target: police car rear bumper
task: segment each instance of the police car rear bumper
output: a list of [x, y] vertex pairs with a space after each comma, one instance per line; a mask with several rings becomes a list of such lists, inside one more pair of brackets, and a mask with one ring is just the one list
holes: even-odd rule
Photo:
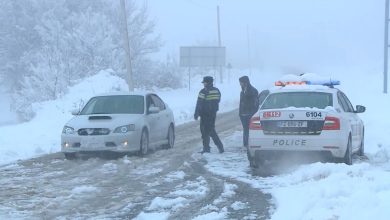
[[346, 150], [347, 144], [347, 140], [331, 134], [326, 134], [322, 133], [324, 134], [313, 136], [308, 135], [306, 136], [299, 136], [291, 135], [287, 136], [273, 135], [262, 135], [258, 137], [254, 137], [250, 133], [249, 144], [249, 152], [253, 157], [257, 151], [262, 152], [278, 152], [282, 153], [291, 152], [316, 152], [321, 153], [328, 152], [334, 157], [340, 158], [344, 157]]

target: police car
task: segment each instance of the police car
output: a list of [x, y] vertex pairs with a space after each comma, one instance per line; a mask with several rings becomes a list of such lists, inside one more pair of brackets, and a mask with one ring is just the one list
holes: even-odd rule
[[309, 153], [320, 154], [344, 163], [350, 165], [352, 164], [352, 154], [357, 154], [362, 156], [364, 153], [364, 125], [362, 120], [358, 117], [358, 113], [365, 112], [365, 106], [357, 105], [355, 109], [345, 94], [333, 86], [341, 84], [336, 80], [315, 78], [309, 81], [308, 76], [303, 75], [293, 80], [282, 80], [275, 83], [275, 87], [264, 91], [259, 96], [266, 94], [261, 103], [259, 110], [252, 118], [250, 122], [249, 147], [247, 152], [249, 162], [251, 167], [257, 167], [266, 160], [273, 157], [285, 154], [296, 153]]

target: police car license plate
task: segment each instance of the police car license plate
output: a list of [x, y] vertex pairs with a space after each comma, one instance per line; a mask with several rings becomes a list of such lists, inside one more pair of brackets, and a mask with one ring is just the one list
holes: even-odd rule
[[278, 127], [287, 128], [292, 127], [296, 128], [307, 127], [307, 121], [279, 121], [277, 124]]

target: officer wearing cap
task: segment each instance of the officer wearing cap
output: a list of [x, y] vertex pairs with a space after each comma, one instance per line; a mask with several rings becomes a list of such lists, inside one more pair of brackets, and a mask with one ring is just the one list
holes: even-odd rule
[[221, 94], [218, 88], [213, 86], [213, 78], [210, 76], [204, 76], [202, 83], [204, 84], [204, 88], [200, 91], [198, 97], [194, 117], [196, 121], [200, 116], [200, 130], [202, 135], [203, 145], [203, 149], [200, 153], [210, 153], [210, 137], [212, 138], [215, 145], [217, 146], [220, 153], [223, 153], [224, 151], [223, 145], [216, 132], [215, 127], [216, 114], [219, 109], [219, 103], [221, 98]]

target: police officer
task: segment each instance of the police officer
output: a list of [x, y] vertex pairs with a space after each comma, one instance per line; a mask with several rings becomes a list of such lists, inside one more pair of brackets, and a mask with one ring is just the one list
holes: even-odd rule
[[204, 84], [204, 88], [200, 91], [198, 97], [194, 117], [195, 121], [200, 117], [200, 130], [202, 135], [203, 145], [203, 149], [200, 153], [210, 153], [210, 137], [212, 138], [215, 145], [217, 146], [220, 153], [223, 153], [224, 151], [223, 145], [216, 132], [215, 127], [216, 114], [219, 109], [219, 104], [221, 96], [220, 92], [217, 88], [213, 86], [213, 78], [210, 76], [204, 76], [202, 83]]
[[251, 85], [250, 81], [248, 76], [243, 76], [239, 78], [239, 82], [241, 87], [240, 100], [239, 113], [240, 119], [242, 123], [243, 129], [243, 143], [244, 147], [248, 147], [249, 131], [249, 126], [250, 120], [254, 114], [258, 111], [259, 104], [258, 95], [258, 90]]

